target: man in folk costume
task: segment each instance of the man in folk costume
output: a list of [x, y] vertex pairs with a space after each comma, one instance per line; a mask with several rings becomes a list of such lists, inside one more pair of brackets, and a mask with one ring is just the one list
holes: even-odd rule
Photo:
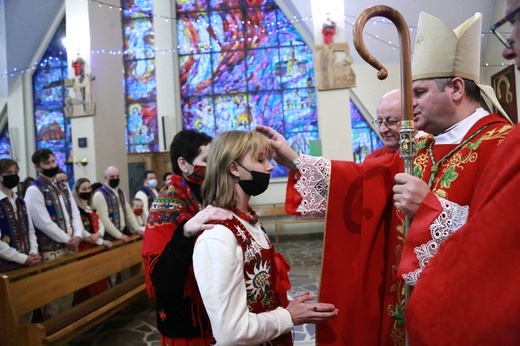
[[19, 168], [17, 162], [11, 159], [0, 159], [0, 256], [0, 272], [5, 272], [10, 270], [19, 268], [25, 265], [29, 266], [41, 263], [42, 258], [38, 251], [38, 246], [34, 228], [31, 217], [27, 210], [24, 200], [16, 196], [12, 189], [18, 185], [20, 179], [18, 175]]
[[150, 210], [143, 242], [142, 254], [148, 295], [156, 298], [157, 328], [161, 335], [162, 345], [186, 345], [190, 344], [209, 345], [211, 341], [210, 324], [202, 303], [193, 272], [192, 257], [196, 234], [202, 230], [212, 228], [208, 221], [231, 218], [229, 211], [209, 206], [201, 210], [202, 199], [201, 194], [201, 186], [205, 176], [206, 162], [212, 138], [204, 133], [192, 130], [182, 130], [175, 135], [170, 146], [170, 155], [173, 173], [167, 185], [161, 189]]
[[[479, 12], [453, 31], [435, 17], [420, 13], [412, 72], [415, 128], [430, 134], [417, 139], [417, 154], [414, 164], [415, 177], [403, 173], [403, 162], [398, 153], [368, 160], [361, 164], [296, 154], [280, 134], [266, 127], [256, 128], [270, 138], [278, 161], [296, 171], [290, 173], [286, 201], [286, 211], [312, 217], [326, 217], [326, 225], [320, 296], [320, 300], [333, 303], [341, 311], [337, 318], [317, 326], [317, 345], [404, 345], [405, 281], [396, 271], [402, 263], [400, 271], [411, 285], [415, 282], [424, 266], [443, 240], [436, 234], [449, 235], [464, 223], [475, 184], [497, 147], [512, 128], [508, 121], [497, 114], [490, 114], [483, 107], [482, 94], [486, 95], [497, 108], [501, 109], [490, 87], [479, 84], [481, 17]], [[412, 250], [403, 254], [405, 214], [412, 219], [409, 235]], [[428, 252], [419, 261], [413, 249], [423, 248], [426, 243]]]
[[[0, 159], [0, 272], [3, 273], [26, 266], [33, 266], [42, 263], [42, 258], [38, 251], [38, 245], [32, 220], [23, 199], [17, 196], [12, 189], [17, 186], [20, 180], [18, 173], [19, 169], [17, 162], [11, 159], [5, 158]], [[27, 324], [31, 322], [33, 315], [32, 311], [20, 317], [20, 324]]]
[[[38, 177], [27, 190], [25, 197], [27, 208], [33, 220], [39, 248], [43, 255], [43, 260], [46, 262], [55, 260], [71, 251], [77, 251], [84, 229], [79, 211], [67, 184], [58, 182], [55, 177], [59, 171], [53, 151], [47, 149], [37, 149], [31, 158], [35, 168], [38, 172]], [[73, 295], [72, 294], [54, 301], [46, 306], [46, 315], [50, 317], [55, 316], [72, 306]]]
[[105, 171], [105, 184], [93, 194], [93, 202], [94, 208], [97, 212], [101, 221], [105, 227], [105, 238], [109, 240], [121, 239], [126, 242], [130, 239], [129, 236], [133, 233], [142, 233], [142, 229], [138, 223], [131, 207], [123, 191], [118, 188], [120, 180], [119, 175], [119, 171], [115, 166], [110, 166]]
[[[520, 262], [520, 235], [518, 231], [520, 220], [520, 201], [518, 197], [520, 193], [520, 128], [516, 126], [495, 153], [475, 189], [467, 222], [441, 248], [425, 269], [410, 300], [406, 316], [408, 334], [411, 344], [432, 344], [432, 340], [439, 345], [459, 344], [484, 345], [520, 345], [520, 296], [517, 291], [520, 284], [520, 269], [516, 264]], [[506, 0], [506, 16], [491, 27], [493, 31], [504, 45], [503, 55], [505, 59], [515, 59], [516, 69], [520, 68], [520, 45], [516, 44], [520, 39], [520, 23], [517, 19], [520, 12], [520, 0]], [[503, 37], [500, 33], [506, 31], [508, 35]], [[443, 315], [450, 315], [446, 318], [438, 318]]]
[[158, 182], [155, 172], [148, 170], [144, 172], [143, 177], [144, 184], [138, 190], [134, 197], [140, 199], [143, 203], [142, 215], [135, 215], [142, 216], [142, 220], [146, 223], [148, 216], [149, 211], [155, 198], [157, 197], [158, 193], [157, 189], [156, 189]]

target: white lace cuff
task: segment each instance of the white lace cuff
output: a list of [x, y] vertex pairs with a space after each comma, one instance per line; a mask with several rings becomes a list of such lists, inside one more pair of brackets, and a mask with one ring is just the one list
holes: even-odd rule
[[436, 196], [441, 204], [443, 209], [441, 213], [429, 227], [432, 239], [427, 243], [415, 248], [414, 251], [417, 257], [419, 264], [419, 268], [407, 274], [403, 274], [403, 278], [408, 285], [415, 286], [419, 278], [422, 271], [429, 261], [430, 259], [434, 257], [442, 243], [457, 230], [466, 223], [469, 211], [469, 206], [462, 206], [437, 196]]
[[314, 157], [301, 154], [294, 162], [297, 168], [300, 173], [300, 177], [294, 187], [302, 198], [301, 204], [297, 207], [297, 211], [305, 218], [324, 218], [326, 214], [328, 197], [328, 193], [331, 168], [331, 161], [322, 157]]

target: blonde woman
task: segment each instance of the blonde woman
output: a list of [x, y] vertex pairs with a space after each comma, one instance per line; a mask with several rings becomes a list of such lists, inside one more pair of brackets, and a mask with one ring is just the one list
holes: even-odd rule
[[196, 241], [193, 259], [194, 272], [203, 302], [211, 322], [213, 335], [218, 345], [257, 345], [268, 341], [270, 345], [292, 345], [290, 330], [294, 325], [306, 323], [316, 323], [328, 320], [336, 316], [338, 311], [332, 304], [320, 303], [309, 303], [315, 297], [308, 292], [288, 303], [286, 291], [290, 287], [287, 276], [287, 266], [282, 256], [276, 253], [255, 213], [248, 204], [251, 196], [259, 195], [267, 189], [271, 172], [273, 168], [269, 161], [270, 149], [268, 141], [260, 133], [245, 131], [230, 131], [219, 135], [213, 142], [209, 153], [205, 180], [202, 189], [204, 204], [227, 209], [233, 214], [232, 220], [216, 221], [214, 227], [203, 232]]

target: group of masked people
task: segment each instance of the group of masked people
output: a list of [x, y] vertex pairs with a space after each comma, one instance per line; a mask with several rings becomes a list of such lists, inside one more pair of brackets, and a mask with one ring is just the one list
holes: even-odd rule
[[[119, 239], [128, 240], [128, 234], [137, 232], [129, 232], [124, 221], [131, 224], [133, 212], [122, 191], [118, 188], [119, 180], [117, 169], [109, 166], [105, 173], [105, 184], [97, 183], [92, 184], [88, 178], [78, 178], [72, 190], [68, 187], [68, 179], [61, 179], [62, 172], [57, 163], [53, 152], [49, 149], [37, 149], [31, 158], [38, 175], [24, 192], [23, 198], [14, 193], [13, 188], [18, 185], [20, 179], [18, 175], [19, 169], [18, 164], [13, 159], [0, 159], [0, 166], [0, 240], [0, 272], [5, 272], [25, 266], [30, 266], [55, 260], [71, 252], [82, 251], [95, 246], [112, 247], [112, 241]], [[107, 289], [116, 283], [116, 277], [112, 281], [102, 280], [75, 293], [59, 299], [45, 306], [41, 311], [43, 319], [51, 318], [70, 308], [73, 304], [77, 304]], [[28, 315], [23, 321], [30, 322], [32, 316]]]
[[[501, 345], [520, 341], [518, 300], [515, 296], [515, 269], [506, 263], [512, 258], [500, 253], [500, 246], [513, 251], [518, 242], [513, 232], [517, 224], [518, 160], [508, 161], [507, 156], [518, 143], [518, 134], [489, 87], [479, 83], [481, 14], [477, 13], [453, 31], [435, 17], [422, 13], [419, 21], [412, 72], [413, 103], [415, 127], [418, 132], [413, 175], [405, 174], [398, 148], [390, 146], [359, 164], [297, 154], [282, 136], [272, 128], [257, 126], [255, 131], [232, 131], [221, 134], [213, 141], [205, 135], [194, 131], [181, 131], [173, 140], [170, 152], [174, 173], [169, 186], [161, 190], [150, 211], [143, 246], [148, 293], [157, 300], [157, 323], [164, 345], [216, 344], [221, 345], [291, 344], [290, 331], [294, 324], [317, 323], [317, 345], [404, 345], [406, 339], [412, 344], [484, 344], [498, 340]], [[289, 212], [310, 217], [326, 217], [326, 225], [319, 303], [313, 303], [313, 296], [307, 293], [290, 302], [286, 300], [288, 264], [274, 249], [249, 202], [250, 197], [262, 193], [268, 187], [270, 168], [269, 155], [290, 169], [285, 206]], [[502, 278], [508, 283], [498, 308], [493, 306]], [[382, 118], [377, 125], [392, 128], [399, 120]], [[514, 277], [481, 277], [477, 268], [486, 274], [503, 273]], [[478, 311], [498, 313], [504, 308], [505, 315], [496, 318]], [[411, 220], [407, 239], [404, 234], [406, 217]], [[498, 258], [487, 261], [479, 256], [480, 252]], [[504, 53], [512, 57], [515, 48], [512, 44]], [[406, 284], [411, 288], [411, 300], [406, 300]], [[499, 113], [490, 113], [488, 102], [497, 108]], [[501, 220], [494, 219], [493, 213], [498, 207]], [[502, 232], [513, 238], [503, 238], [493, 232]], [[494, 163], [504, 166], [503, 173]]]

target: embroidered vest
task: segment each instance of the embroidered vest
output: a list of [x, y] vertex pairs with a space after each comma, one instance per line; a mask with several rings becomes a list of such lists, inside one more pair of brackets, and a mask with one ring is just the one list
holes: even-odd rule
[[122, 217], [126, 220], [126, 213], [125, 206], [126, 204], [125, 199], [125, 195], [121, 189], [117, 189], [118, 194], [120, 199], [115, 195], [113, 191], [104, 184], [99, 190], [100, 190], [104, 197], [106, 201], [108, 209], [109, 218], [118, 230], [125, 231], [121, 229], [121, 216], [119, 210], [119, 201], [121, 202], [122, 206], [123, 213]]
[[[43, 195], [46, 208], [52, 221], [56, 223], [60, 229], [67, 233], [67, 227], [64, 213], [59, 199], [60, 195], [63, 197], [69, 217], [71, 217], [71, 204], [69, 191], [66, 184], [58, 182], [58, 186], [56, 186], [44, 179], [38, 178], [33, 184], [38, 188]], [[65, 248], [68, 244], [55, 242], [42, 231], [35, 226], [35, 230], [40, 250], [43, 252], [55, 251], [59, 249]]]
[[86, 231], [92, 234], [98, 232], [99, 228], [99, 216], [95, 213], [97, 212], [93, 211], [89, 212], [83, 209], [78, 207], [81, 217], [84, 228]]
[[[231, 220], [214, 221], [214, 223], [225, 225], [235, 236], [238, 243], [242, 248], [244, 259], [244, 276], [246, 285], [247, 297], [247, 305], [250, 312], [256, 313], [260, 313], [274, 310], [281, 305], [279, 296], [274, 290], [276, 270], [274, 259], [274, 248], [269, 240], [269, 249], [264, 249], [260, 245], [252, 236], [238, 219], [235, 217]], [[263, 343], [262, 345], [279, 346], [288, 345], [292, 345], [292, 340], [291, 333], [286, 333], [268, 342]]]
[[[13, 207], [8, 198], [5, 198], [0, 201], [0, 223], [1, 237], [0, 241], [7, 243], [10, 247], [14, 248], [19, 252], [28, 255], [30, 251], [29, 228], [28, 215], [25, 203], [22, 199], [16, 198], [15, 202], [18, 210], [15, 212]], [[0, 266], [11, 262], [4, 259], [0, 259]]]
[[156, 196], [153, 191], [153, 190], [146, 186], [141, 186], [138, 191], [141, 191], [146, 194], [146, 195], [148, 199], [148, 209], [150, 209]]

